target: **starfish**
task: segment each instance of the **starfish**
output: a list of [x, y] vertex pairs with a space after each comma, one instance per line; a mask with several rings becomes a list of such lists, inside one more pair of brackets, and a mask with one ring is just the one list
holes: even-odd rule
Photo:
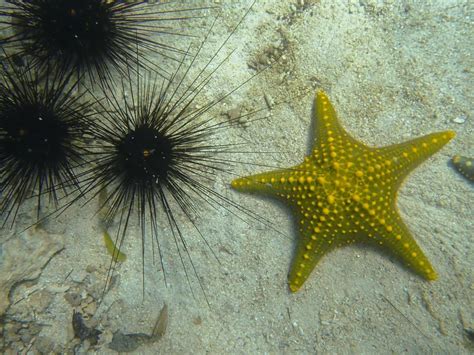
[[453, 131], [440, 132], [431, 134], [403, 143], [381, 148], [369, 147], [351, 137], [339, 123], [336, 113], [327, 96], [322, 90], [315, 95], [314, 118], [315, 133], [312, 153], [301, 163], [293, 167], [235, 179], [231, 186], [238, 191], [262, 193], [284, 200], [292, 209], [296, 216], [299, 237], [288, 278], [289, 287], [292, 292], [298, 291], [323, 256], [336, 248], [355, 243], [368, 243], [378, 246], [396, 257], [413, 271], [428, 280], [436, 280], [437, 274], [403, 222], [396, 207], [397, 191], [406, 176], [420, 164], [440, 149], [456, 135]]
[[474, 182], [474, 159], [472, 158], [464, 157], [466, 156], [454, 155], [456, 156], [452, 157], [451, 161], [456, 170], [467, 179], [472, 182]]

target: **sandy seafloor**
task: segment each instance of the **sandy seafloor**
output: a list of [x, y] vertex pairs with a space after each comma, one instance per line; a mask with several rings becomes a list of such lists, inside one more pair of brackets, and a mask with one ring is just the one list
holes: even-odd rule
[[[172, 241], [164, 215], [160, 214], [160, 235], [166, 246], [164, 262], [168, 285], [164, 283], [158, 262], [153, 265], [150, 242], [145, 261], [145, 295], [142, 291], [141, 241], [138, 227], [132, 226], [122, 249], [129, 259], [116, 269], [116, 282], [97, 308], [110, 260], [103, 243], [94, 205], [76, 206], [59, 218], [43, 224], [38, 232], [20, 233], [31, 216], [26, 207], [16, 228], [2, 232], [3, 256], [7, 245], [17, 239], [15, 271], [21, 275], [22, 266], [37, 269], [23, 273], [35, 281], [17, 283], [8, 296], [12, 303], [3, 320], [3, 344], [11, 351], [38, 351], [115, 353], [108, 346], [114, 332], [149, 334], [164, 303], [169, 307], [169, 323], [163, 338], [135, 349], [136, 353], [451, 353], [474, 352], [473, 272], [474, 187], [447, 163], [454, 154], [474, 156], [473, 76], [474, 6], [470, 1], [286, 1], [268, 0], [256, 3], [220, 54], [236, 50], [208, 84], [196, 104], [201, 104], [237, 86], [276, 58], [280, 59], [213, 110], [216, 120], [268, 106], [265, 101], [282, 102], [263, 112], [265, 119], [240, 124], [220, 134], [224, 142], [243, 142], [246, 153], [229, 156], [234, 161], [230, 174], [217, 174], [211, 188], [270, 221], [273, 229], [253, 219], [243, 220], [222, 207], [214, 209], [199, 201], [200, 215], [195, 217], [196, 224], [219, 258], [220, 264], [182, 214], [176, 213], [209, 305], [188, 263], [189, 286]], [[344, 126], [356, 138], [371, 146], [384, 146], [433, 132], [450, 129], [457, 131], [457, 137], [410, 175], [399, 193], [398, 206], [406, 224], [438, 272], [440, 278], [432, 284], [421, 279], [394, 259], [359, 245], [336, 250], [322, 260], [300, 291], [293, 295], [287, 288], [287, 277], [296, 237], [290, 210], [271, 200], [232, 191], [228, 184], [233, 177], [269, 170], [261, 165], [288, 167], [299, 163], [308, 151], [313, 94], [316, 89], [326, 90]], [[243, 15], [250, 2], [212, 2], [220, 11], [210, 11], [194, 32], [202, 37], [217, 12], [221, 14], [198, 61], [204, 64]], [[71, 322], [73, 309], [82, 312], [90, 324], [103, 332], [97, 347], [74, 340]], [[36, 258], [35, 251], [45, 249], [46, 258]], [[4, 259], [2, 274], [7, 272]], [[46, 251], [59, 251], [52, 256]]]

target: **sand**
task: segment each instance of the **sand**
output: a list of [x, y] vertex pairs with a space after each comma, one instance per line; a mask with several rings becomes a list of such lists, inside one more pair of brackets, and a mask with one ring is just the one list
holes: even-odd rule
[[[64, 249], [41, 263], [42, 274], [32, 282], [16, 284], [10, 294], [12, 303], [4, 318], [4, 342], [10, 351], [33, 350], [114, 353], [108, 346], [114, 332], [150, 334], [164, 303], [168, 306], [169, 320], [164, 337], [136, 348], [136, 353], [403, 353], [468, 353], [474, 350], [473, 277], [473, 185], [453, 170], [447, 162], [454, 154], [473, 156], [473, 22], [474, 6], [467, 1], [322, 1], [290, 1], [269, 0], [255, 4], [220, 54], [236, 51], [215, 75], [198, 100], [203, 103], [239, 85], [269, 63], [274, 63], [214, 109], [216, 120], [262, 108], [262, 112], [221, 134], [223, 141], [244, 142], [245, 154], [233, 154], [232, 174], [217, 174], [211, 188], [269, 221], [271, 226], [249, 218], [234, 209], [212, 208], [202, 202], [194, 221], [218, 257], [218, 262], [185, 216], [177, 213], [196, 271], [186, 262], [189, 284], [173, 243], [163, 214], [160, 218], [160, 231], [167, 247], [164, 258], [166, 285], [157, 259], [154, 265], [149, 241], [145, 262], [145, 293], [143, 288], [140, 231], [133, 225], [122, 249], [128, 259], [115, 270], [116, 282], [98, 306], [110, 262], [95, 214], [96, 204], [71, 208], [62, 217], [44, 224], [41, 229], [52, 235], [63, 235]], [[315, 89], [326, 90], [344, 126], [356, 138], [374, 147], [402, 142], [431, 132], [453, 129], [458, 137], [411, 174], [398, 194], [398, 206], [406, 224], [440, 275], [436, 282], [426, 282], [386, 255], [362, 246], [352, 246], [334, 251], [322, 260], [298, 294], [289, 293], [286, 278], [297, 236], [290, 211], [274, 201], [232, 191], [228, 184], [233, 177], [269, 170], [261, 165], [286, 168], [300, 162], [309, 149], [312, 101]], [[216, 2], [196, 32], [201, 38], [217, 13], [221, 13], [199, 60], [204, 64], [241, 18], [251, 2]], [[73, 308], [83, 313], [89, 325], [103, 331], [97, 347], [73, 338], [72, 320]], [[18, 228], [4, 233], [3, 241], [19, 236]]]

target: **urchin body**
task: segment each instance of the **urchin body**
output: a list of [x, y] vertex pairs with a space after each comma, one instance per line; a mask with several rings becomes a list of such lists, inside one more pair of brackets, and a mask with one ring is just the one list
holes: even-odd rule
[[[79, 75], [86, 74], [92, 82], [104, 83], [111, 79], [114, 71], [124, 74], [137, 63], [136, 48], [151, 49], [163, 57], [171, 58], [173, 54], [183, 52], [174, 45], [166, 45], [155, 37], [165, 33], [169, 35], [182, 34], [173, 32], [169, 26], [161, 23], [187, 19], [185, 17], [177, 18], [169, 17], [174, 11], [156, 10], [150, 16], [146, 6], [162, 6], [160, 5], [148, 5], [146, 1], [129, 2], [98, 0], [33, 0], [29, 1], [19, 1], [0, 8], [0, 22], [12, 28], [12, 34], [1, 41], [13, 47], [18, 54], [32, 56], [34, 65], [37, 70], [44, 70], [46, 66], [53, 65], [65, 73], [72, 71]], [[150, 61], [143, 62], [142, 66], [149, 65]], [[193, 11], [185, 9], [180, 11]]]
[[64, 164], [67, 154], [66, 150], [71, 135], [70, 128], [66, 122], [62, 121], [53, 108], [41, 102], [23, 103], [16, 103], [6, 100], [3, 106], [1, 122], [2, 128], [5, 133], [2, 145], [4, 153], [21, 161], [41, 169], [41, 166], [50, 165], [50, 166]]
[[[184, 88], [184, 93], [177, 93], [174, 88], [175, 82], [159, 80], [153, 75], [144, 74], [134, 79], [130, 76], [122, 78], [119, 92], [116, 96], [107, 95], [107, 90], [103, 90], [103, 98], [96, 99], [97, 111], [103, 112], [103, 116], [91, 124], [94, 140], [94, 149], [86, 156], [89, 163], [82, 175], [80, 192], [77, 198], [85, 197], [86, 201], [92, 201], [95, 196], [106, 196], [99, 204], [99, 215], [104, 226], [111, 229], [115, 245], [120, 249], [126, 238], [137, 237], [130, 230], [132, 221], [137, 221], [141, 233], [143, 284], [145, 279], [145, 251], [151, 247], [154, 255], [158, 255], [166, 284], [165, 255], [176, 255], [185, 272], [187, 281], [191, 284], [190, 275], [194, 274], [202, 290], [203, 287], [197, 275], [197, 271], [187, 246], [185, 225], [190, 226], [206, 244], [210, 245], [197, 226], [195, 218], [205, 206], [231, 205], [231, 202], [208, 185], [219, 171], [226, 170], [231, 162], [215, 156], [225, 154], [230, 145], [216, 143], [213, 139], [220, 130], [230, 126], [227, 121], [221, 124], [201, 115], [216, 102], [194, 108], [195, 94], [190, 94], [190, 88]], [[109, 282], [113, 271], [114, 262], [112, 258]]]
[[36, 196], [38, 214], [41, 207], [42, 196], [45, 194], [55, 201], [60, 190], [66, 191], [71, 185], [78, 185], [74, 169], [84, 162], [83, 157], [86, 151], [81, 141], [88, 130], [87, 102], [80, 103], [81, 97], [70, 95], [77, 82], [70, 82], [70, 77], [53, 75], [48, 82], [40, 85], [37, 75], [29, 70], [8, 69], [4, 66], [1, 73], [0, 96], [0, 214], [3, 220], [0, 225], [4, 225], [11, 216], [13, 222], [22, 203], [31, 196]]
[[121, 139], [117, 146], [117, 158], [116, 162], [118, 170], [122, 170], [127, 179], [134, 182], [135, 184], [152, 185], [166, 180], [173, 162], [173, 152], [175, 143], [171, 139], [154, 127], [149, 122], [135, 127], [123, 137]]
[[115, 41], [115, 26], [113, 20], [113, 13], [111, 7], [99, 1], [91, 0], [70, 0], [66, 1], [43, 1], [28, 3], [22, 5], [24, 13], [14, 25], [19, 33], [24, 32], [27, 39], [37, 40], [29, 45], [34, 53], [38, 58], [56, 56], [58, 60], [61, 55], [65, 56], [70, 65], [77, 66], [97, 58], [105, 57], [107, 51], [108, 41]]
[[[194, 204], [194, 199], [184, 190], [184, 186], [189, 187], [196, 194], [201, 187], [201, 182], [196, 178], [201, 172], [202, 166], [206, 166], [210, 172], [216, 168], [208, 160], [212, 154], [209, 150], [209, 145], [202, 133], [208, 129], [179, 110], [166, 111], [166, 104], [161, 100], [146, 96], [137, 98], [136, 102], [124, 97], [125, 104], [119, 105], [113, 98], [105, 97], [106, 104], [98, 109], [106, 113], [102, 120], [95, 121], [91, 126], [98, 143], [98, 151], [91, 156], [92, 165], [86, 172], [84, 193], [101, 190], [106, 186], [110, 189], [108, 218], [116, 217], [118, 211], [129, 210], [131, 205], [136, 203], [143, 222], [145, 216], [156, 216], [155, 207], [161, 206], [166, 213], [170, 212], [169, 206], [172, 200], [177, 201], [181, 209], [188, 215]], [[138, 91], [151, 90], [144, 87]], [[129, 111], [127, 107], [136, 107]], [[156, 224], [154, 217], [151, 224]], [[208, 134], [213, 134], [210, 129]]]

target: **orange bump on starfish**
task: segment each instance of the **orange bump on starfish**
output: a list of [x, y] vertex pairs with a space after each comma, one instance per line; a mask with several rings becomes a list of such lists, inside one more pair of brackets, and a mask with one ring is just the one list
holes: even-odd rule
[[396, 205], [397, 191], [406, 176], [420, 164], [440, 149], [456, 135], [453, 131], [435, 133], [403, 143], [381, 148], [371, 148], [351, 137], [339, 123], [334, 109], [325, 93], [319, 90], [315, 98], [314, 118], [316, 131], [311, 155], [305, 157], [303, 163], [293, 167], [240, 178], [232, 181], [232, 187], [240, 191], [261, 193], [274, 196], [283, 200], [291, 207], [296, 216], [299, 233], [298, 242], [288, 278], [290, 291], [295, 292], [302, 286], [322, 257], [334, 248], [358, 242], [369, 243], [379, 246], [398, 258], [412, 270], [428, 280], [436, 280], [437, 274], [401, 219]]

